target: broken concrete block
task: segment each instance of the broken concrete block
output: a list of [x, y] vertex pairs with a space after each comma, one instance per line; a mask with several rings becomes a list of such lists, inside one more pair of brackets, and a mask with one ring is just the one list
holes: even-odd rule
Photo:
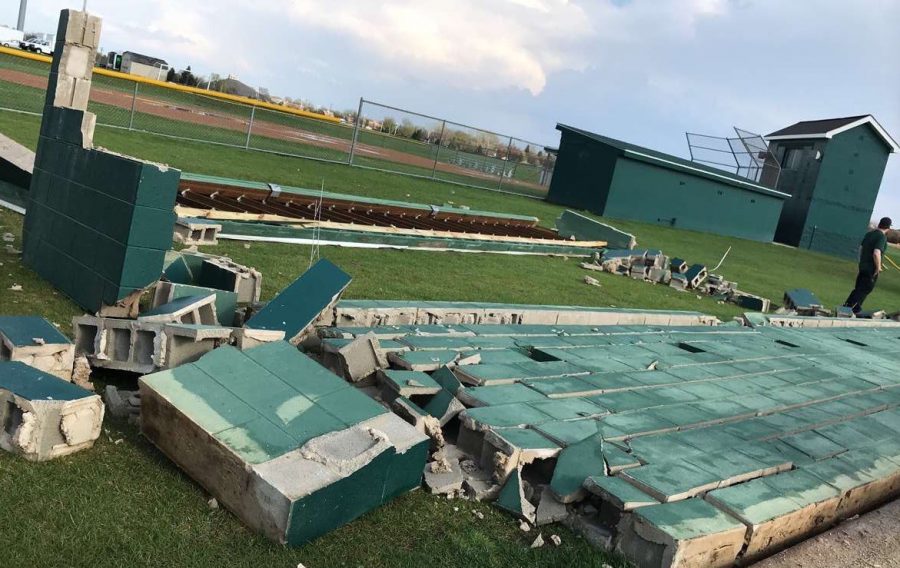
[[123, 390], [111, 385], [107, 385], [103, 397], [107, 409], [110, 415], [118, 419], [126, 419], [132, 422], [136, 422], [139, 418], [140, 414], [140, 393], [136, 390]]
[[684, 501], [643, 507], [636, 510], [620, 523], [616, 550], [624, 554], [639, 568], [679, 567], [683, 568], [694, 567], [725, 568], [734, 564], [744, 544], [745, 526], [740, 522], [700, 499], [691, 499]]
[[358, 337], [337, 350], [334, 356], [343, 377], [352, 382], [359, 382], [369, 378], [380, 369], [387, 366], [387, 359], [381, 354], [379, 342], [374, 334], [369, 333]]
[[583, 241], [605, 241], [608, 247], [615, 249], [633, 249], [637, 245], [636, 238], [632, 235], [573, 211], [565, 210], [556, 221], [556, 228], [559, 235], [564, 238], [572, 238]]
[[424, 472], [424, 482], [432, 494], [440, 495], [455, 494], [463, 489], [464, 477], [458, 460], [448, 460], [445, 467], [433, 467], [440, 462], [432, 462], [426, 465]]
[[218, 322], [215, 306], [216, 297], [214, 293], [207, 295], [185, 296], [153, 308], [139, 315], [138, 321], [144, 323], [167, 323], [217, 326]]
[[105, 368], [145, 374], [195, 360], [201, 355], [229, 342], [233, 330], [225, 327], [182, 324], [165, 324], [122, 319], [82, 316], [73, 319], [76, 351], [80, 355], [85, 355], [93, 367]]
[[230, 326], [235, 325], [235, 313], [237, 309], [237, 293], [234, 292], [165, 281], [159, 281], [155, 288], [152, 301], [151, 308], [156, 308], [162, 305], [187, 296], [206, 296], [213, 293], [216, 297], [215, 301], [216, 317], [221, 325]]
[[280, 293], [246, 323], [246, 328], [284, 331], [288, 341], [296, 346], [309, 333], [311, 325], [321, 313], [332, 308], [351, 281], [351, 277], [325, 259], [321, 259], [311, 268]]
[[232, 341], [237, 348], [243, 350], [250, 349], [266, 343], [274, 342], [283, 340], [285, 335], [283, 330], [264, 330], [245, 328], [234, 328], [231, 333]]
[[383, 370], [379, 372], [379, 379], [381, 383], [401, 397], [407, 397], [421, 395], [434, 395], [439, 393], [444, 388], [430, 376], [423, 372], [415, 371]]
[[683, 291], [688, 289], [688, 281], [685, 275], [681, 273], [677, 273], [673, 272], [670, 279], [669, 284], [672, 288]]
[[419, 486], [430, 443], [429, 438], [286, 342], [275, 342], [244, 351], [224, 346], [189, 364], [140, 378], [143, 434], [248, 526], [278, 542], [299, 546], [402, 494]]
[[17, 187], [25, 189], [29, 188], [34, 167], [35, 153], [28, 148], [0, 133], [0, 181], [7, 182]]
[[262, 275], [254, 269], [240, 265], [225, 257], [205, 256], [202, 261], [195, 285], [234, 292], [237, 293], [238, 304], [248, 304], [259, 301], [261, 290]]
[[70, 454], [91, 447], [100, 434], [104, 408], [99, 396], [59, 378], [19, 362], [0, 362], [0, 424], [5, 425], [0, 432], [0, 448], [21, 455], [32, 461], [43, 461]]
[[205, 219], [190, 219], [180, 218], [175, 222], [173, 240], [178, 243], [191, 246], [218, 245], [218, 235], [222, 229], [222, 225]]
[[596, 279], [592, 277], [588, 276], [584, 276], [582, 281], [586, 284], [598, 287], [601, 286], [600, 282]]
[[695, 289], [699, 287], [702, 282], [706, 279], [708, 273], [706, 266], [699, 264], [695, 264], [690, 266], [684, 274], [689, 289]]
[[687, 262], [680, 258], [671, 258], [670, 264], [670, 268], [673, 274], [684, 274], [688, 270], [688, 266]]
[[764, 313], [768, 312], [770, 308], [770, 300], [765, 298], [744, 292], [735, 291], [731, 298], [731, 301], [744, 308]]
[[559, 455], [550, 486], [555, 496], [563, 503], [570, 503], [583, 497], [585, 492], [583, 486], [585, 481], [588, 477], [607, 474], [608, 470], [603, 457], [603, 448], [604, 442], [600, 436], [591, 436], [581, 441], [564, 448]]
[[521, 477], [521, 469], [516, 469], [513, 473], [509, 475], [494, 504], [499, 507], [511, 513], [517, 517], [534, 525], [536, 511], [535, 507], [525, 497], [523, 481]]
[[659, 283], [666, 284], [671, 280], [672, 275], [671, 271], [664, 268], [658, 267], [651, 267], [647, 273], [647, 279], [653, 282]]
[[34, 316], [0, 316], [0, 361], [18, 361], [67, 381], [72, 381], [75, 352], [75, 346], [46, 319]]
[[566, 505], [557, 500], [549, 486], [545, 486], [541, 492], [540, 500], [536, 509], [535, 522], [536, 526], [542, 526], [558, 522], [565, 520], [569, 514]]

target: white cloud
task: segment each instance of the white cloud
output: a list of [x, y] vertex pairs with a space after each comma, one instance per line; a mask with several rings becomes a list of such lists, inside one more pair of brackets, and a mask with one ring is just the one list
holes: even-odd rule
[[562, 70], [583, 69], [590, 59], [584, 51], [587, 40], [596, 34], [585, 12], [578, 4], [564, 0], [460, 0], [450, 1], [396, 0], [389, 2], [373, 2], [369, 0], [350, 0], [326, 7], [323, 2], [314, 0], [292, 0], [282, 4], [296, 26], [328, 30], [353, 42], [371, 57], [361, 65], [390, 65], [405, 73], [478, 89], [522, 88], [536, 95], [543, 90], [551, 73]]

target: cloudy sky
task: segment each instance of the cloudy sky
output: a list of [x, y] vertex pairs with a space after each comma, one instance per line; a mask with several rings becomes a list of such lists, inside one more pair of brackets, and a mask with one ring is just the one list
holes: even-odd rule
[[[732, 126], [766, 133], [801, 120], [871, 113], [898, 140], [900, 133], [900, 0], [539, 0], [88, 0], [88, 9], [104, 18], [102, 47], [107, 50], [133, 50], [160, 57], [179, 67], [190, 65], [198, 73], [234, 74], [251, 85], [266, 87], [274, 94], [301, 98], [338, 109], [355, 108], [360, 96], [548, 144], [558, 143], [557, 121], [686, 157], [685, 131], [730, 135]], [[82, 6], [82, 0], [29, 0], [28, 31], [52, 31], [60, 8]], [[900, 155], [891, 156], [875, 213], [900, 217]], [[18, 2], [0, 1], [0, 23], [15, 24]]]

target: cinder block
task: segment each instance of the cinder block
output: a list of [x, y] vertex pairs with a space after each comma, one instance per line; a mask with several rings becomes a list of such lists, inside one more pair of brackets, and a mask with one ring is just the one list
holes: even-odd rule
[[67, 381], [71, 381], [74, 361], [74, 345], [51, 324], [44, 318], [33, 316], [0, 316], [0, 361], [18, 361]]
[[43, 461], [66, 455], [91, 447], [100, 434], [104, 410], [100, 397], [82, 388], [20, 362], [0, 362], [0, 424], [6, 425], [0, 432], [0, 449], [20, 454], [30, 461]]

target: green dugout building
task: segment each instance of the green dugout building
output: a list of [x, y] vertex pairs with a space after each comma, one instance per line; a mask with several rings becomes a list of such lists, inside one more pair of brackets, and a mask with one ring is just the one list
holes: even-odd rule
[[897, 143], [870, 114], [850, 117], [800, 122], [767, 135], [770, 152], [781, 168], [776, 188], [789, 196], [782, 210], [776, 233], [776, 240], [781, 243], [853, 259], [858, 255], [858, 245], [869, 224], [889, 154], [900, 150]]
[[785, 200], [789, 195], [722, 170], [558, 123], [561, 136], [559, 152], [547, 198], [549, 202], [589, 211], [606, 217], [636, 220], [687, 229], [768, 242], [773, 240]]

